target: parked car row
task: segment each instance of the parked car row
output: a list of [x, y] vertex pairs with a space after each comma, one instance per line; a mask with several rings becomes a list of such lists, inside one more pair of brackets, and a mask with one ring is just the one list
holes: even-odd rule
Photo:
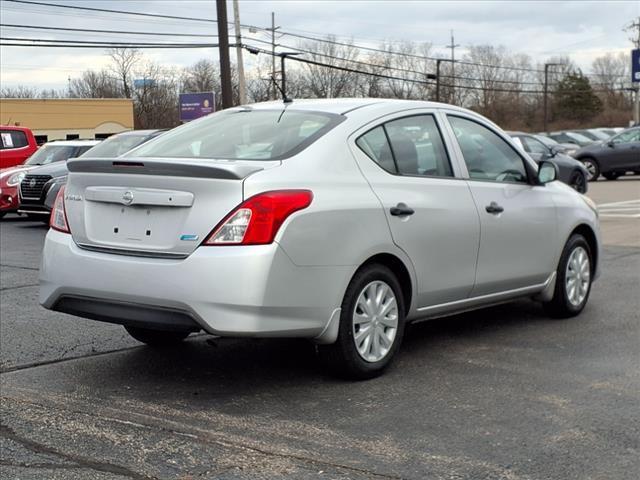
[[139, 130], [117, 134], [103, 141], [97, 140], [79, 140], [51, 141], [39, 148], [22, 164], [0, 171], [0, 218], [9, 213], [19, 213], [47, 222], [60, 187], [66, 183], [68, 172], [66, 164], [69, 159], [82, 157], [86, 154], [92, 157], [111, 158], [119, 156], [146, 141], [160, 134], [164, 130]]
[[[557, 151], [563, 150], [563, 152], [581, 162], [586, 169], [588, 182], [596, 180], [602, 175], [608, 180], [615, 180], [626, 173], [640, 174], [640, 126], [626, 129], [618, 128], [605, 128], [555, 132], [547, 134], [539, 134], [535, 137], [546, 143], [548, 147]], [[551, 142], [557, 142], [557, 147]]]

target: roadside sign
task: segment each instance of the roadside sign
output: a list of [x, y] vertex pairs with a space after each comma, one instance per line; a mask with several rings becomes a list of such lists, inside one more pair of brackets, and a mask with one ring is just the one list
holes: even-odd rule
[[640, 49], [635, 49], [631, 51], [632, 55], [632, 69], [631, 67], [632, 82], [640, 82]]
[[215, 96], [214, 92], [201, 92], [199, 93], [184, 93], [179, 95], [180, 115], [180, 121], [185, 122], [191, 121], [214, 112], [215, 108]]

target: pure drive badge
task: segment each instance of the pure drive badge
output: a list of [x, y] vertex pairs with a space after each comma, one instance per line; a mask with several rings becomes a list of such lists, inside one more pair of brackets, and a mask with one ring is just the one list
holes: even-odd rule
[[180, 236], [180, 240], [185, 241], [197, 241], [199, 237], [197, 236], [199, 235], [191, 234], [183, 234]]

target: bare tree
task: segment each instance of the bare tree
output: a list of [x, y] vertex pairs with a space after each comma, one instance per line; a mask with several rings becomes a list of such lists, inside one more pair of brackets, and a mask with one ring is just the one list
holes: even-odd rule
[[177, 70], [164, 68], [156, 63], [148, 62], [134, 72], [146, 80], [133, 91], [135, 126], [142, 129], [155, 128], [170, 128], [178, 125], [178, 97], [180, 82], [180, 74]]
[[38, 93], [37, 89], [23, 85], [19, 85], [15, 87], [5, 87], [0, 90], [0, 97], [5, 98], [38, 98]]
[[120, 80], [125, 99], [126, 98], [132, 98], [132, 74], [137, 65], [142, 59], [140, 50], [133, 48], [114, 48], [107, 51], [112, 60], [112, 64], [110, 67], [111, 72]]
[[[345, 46], [333, 43], [309, 42], [302, 42], [300, 49], [311, 52], [305, 57], [313, 61], [332, 66], [329, 67], [307, 64], [302, 76], [311, 96], [325, 98], [353, 96], [354, 92], [353, 85], [357, 75], [345, 69], [354, 69], [354, 64], [349, 60], [358, 60], [358, 50], [351, 45]], [[327, 40], [335, 42], [335, 37], [328, 35]]]
[[117, 98], [121, 97], [125, 94], [120, 86], [119, 79], [113, 76], [106, 70], [97, 71], [89, 70], [84, 72], [79, 78], [72, 79], [70, 83], [70, 96], [73, 98]]

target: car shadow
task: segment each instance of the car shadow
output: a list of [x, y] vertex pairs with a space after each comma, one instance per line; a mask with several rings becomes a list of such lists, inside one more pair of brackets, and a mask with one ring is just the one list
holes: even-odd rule
[[[260, 403], [248, 399], [262, 395], [282, 397], [288, 392], [319, 388], [350, 395], [359, 383], [333, 377], [325, 371], [316, 353], [316, 346], [307, 341], [298, 339], [250, 339], [222, 338], [199, 335], [178, 346], [159, 349], [143, 346], [112, 355], [96, 357], [75, 364], [73, 376], [63, 375], [66, 379], [101, 398], [114, 394], [152, 402], [160, 400], [166, 404], [181, 404], [188, 398], [191, 405], [214, 403], [221, 408], [233, 412], [241, 403], [243, 411], [260, 409]], [[383, 376], [366, 382], [377, 385], [407, 381], [404, 371], [407, 367], [425, 369], [422, 374], [426, 380], [433, 362], [442, 364], [442, 358], [454, 351], [476, 345], [487, 346], [496, 341], [495, 349], [501, 349], [501, 344], [531, 333], [541, 324], [557, 322], [546, 317], [541, 307], [533, 301], [522, 301], [412, 325], [407, 330], [402, 348], [395, 362]]]

